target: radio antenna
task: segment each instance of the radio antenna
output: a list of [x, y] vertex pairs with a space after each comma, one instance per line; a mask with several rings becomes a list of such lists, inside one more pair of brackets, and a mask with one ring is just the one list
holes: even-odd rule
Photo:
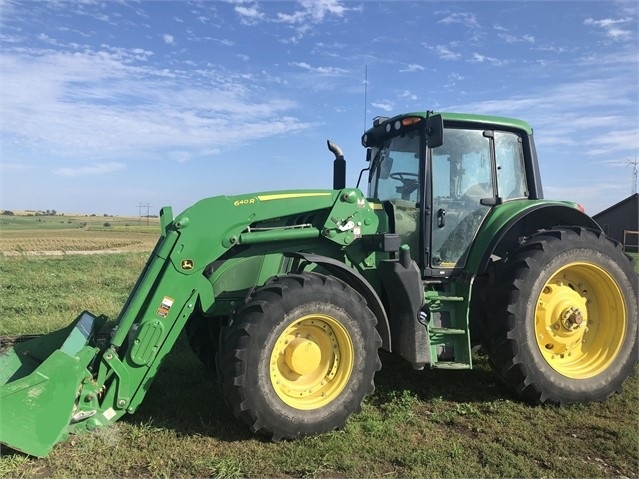
[[366, 131], [367, 127], [367, 88], [368, 84], [367, 77], [367, 65], [365, 65], [365, 74], [364, 87], [365, 85], [364, 94], [364, 132]]

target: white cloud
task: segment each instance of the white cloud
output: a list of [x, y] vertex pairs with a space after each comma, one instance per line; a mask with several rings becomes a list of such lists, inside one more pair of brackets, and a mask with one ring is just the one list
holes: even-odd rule
[[596, 20], [592, 18], [585, 19], [583, 23], [590, 26], [596, 26], [603, 29], [607, 37], [611, 38], [614, 40], [622, 40], [631, 37], [632, 33], [630, 30], [626, 30], [619, 27], [620, 24], [625, 24], [633, 20], [629, 17], [619, 19], [612, 19], [608, 18], [600, 20]]
[[300, 0], [299, 5], [300, 9], [295, 11], [291, 14], [279, 13], [277, 15], [278, 20], [285, 23], [296, 24], [308, 22], [319, 23], [323, 21], [327, 14], [333, 15], [341, 18], [347, 11], [352, 10], [344, 6], [340, 0]]
[[490, 63], [496, 66], [501, 66], [507, 62], [496, 58], [483, 55], [475, 52], [469, 62], [474, 63]]
[[502, 33], [497, 36], [507, 43], [527, 43], [534, 44], [535, 40], [534, 36], [527, 34], [518, 37], [510, 34]]
[[401, 92], [399, 96], [401, 98], [407, 99], [412, 101], [416, 101], [418, 100], [418, 96], [415, 94], [407, 90], [406, 90], [402, 92]]
[[385, 111], [392, 111], [394, 107], [394, 105], [390, 102], [371, 102], [371, 106], [378, 108]]
[[290, 62], [289, 65], [297, 67], [309, 72], [324, 75], [330, 76], [341, 75], [348, 73], [348, 70], [342, 68], [336, 67], [314, 67], [309, 64], [305, 62]]
[[53, 170], [53, 173], [60, 176], [73, 177], [92, 175], [105, 174], [121, 170], [126, 168], [125, 164], [118, 162], [110, 162], [108, 163], [96, 163], [89, 166], [84, 166], [72, 168], [70, 167], [60, 168]]
[[433, 50], [439, 58], [446, 60], [458, 60], [462, 58], [462, 55], [449, 49], [449, 47], [442, 45], [438, 45], [434, 47], [428, 45], [424, 45], [429, 49]]
[[[102, 164], [109, 164], [106, 160], [128, 158], [161, 157], [173, 149], [201, 151], [213, 144], [220, 148], [238, 143], [309, 128], [311, 124], [288, 115], [288, 111], [298, 106], [294, 101], [278, 97], [277, 93], [264, 96], [262, 81], [275, 81], [268, 78], [256, 80], [250, 76], [208, 68], [194, 69], [189, 72], [152, 67], [147, 60], [153, 53], [139, 49], [129, 50], [104, 46], [100, 50], [79, 52], [57, 52], [39, 50], [12, 52], [7, 48], [0, 54], [0, 62], [3, 66], [3, 110], [2, 133], [6, 143], [27, 150], [39, 151], [58, 158], [90, 158]], [[311, 70], [328, 75], [341, 74], [341, 68], [321, 67]], [[74, 174], [68, 169], [60, 169], [59, 174]], [[5, 156], [4, 161], [16, 163], [16, 159]]]
[[256, 3], [250, 2], [250, 5], [246, 6], [244, 1], [241, 0], [236, 3], [235, 9], [234, 7], [235, 12], [239, 14], [242, 22], [249, 25], [253, 25], [265, 19], [265, 14], [259, 9], [259, 5]]
[[163, 39], [166, 44], [170, 44], [169, 45], [174, 43], [174, 38], [172, 35], [168, 34], [163, 34]]
[[423, 71], [424, 67], [418, 64], [408, 64], [399, 70], [400, 73], [407, 72], [414, 72]]
[[475, 28], [479, 28], [480, 26], [475, 15], [471, 13], [453, 13], [436, 22], [442, 24], [461, 24], [468, 27]]
[[444, 85], [445, 88], [450, 88], [456, 86], [458, 82], [464, 79], [464, 76], [461, 75], [453, 72], [448, 75], [448, 80]]

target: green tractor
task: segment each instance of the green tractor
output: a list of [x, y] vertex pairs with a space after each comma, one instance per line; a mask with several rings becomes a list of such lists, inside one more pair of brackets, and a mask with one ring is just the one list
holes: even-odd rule
[[534, 404], [564, 404], [603, 400], [621, 389], [637, 360], [637, 277], [631, 260], [576, 203], [544, 200], [531, 127], [523, 121], [499, 117], [425, 112], [376, 119], [361, 139], [367, 153], [368, 192], [345, 187], [345, 163], [340, 147], [327, 143], [335, 156], [333, 189], [268, 192], [204, 198], [174, 218], [170, 206], [160, 211], [161, 236], [113, 327], [106, 318], [84, 311], [67, 328], [17, 344], [0, 357], [0, 441], [14, 449], [42, 457], [71, 433], [89, 431], [112, 423], [139, 408], [163, 360], [183, 330], [195, 354], [214, 374], [229, 408], [254, 431], [275, 440], [296, 438], [341, 428], [373, 389], [380, 348], [404, 359], [412, 368], [471, 369], [474, 345], [482, 345], [498, 377], [521, 399]]

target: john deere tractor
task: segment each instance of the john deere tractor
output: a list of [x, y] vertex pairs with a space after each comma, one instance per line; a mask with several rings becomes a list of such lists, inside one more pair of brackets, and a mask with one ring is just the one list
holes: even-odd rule
[[340, 428], [374, 388], [380, 348], [401, 357], [414, 368], [472, 369], [472, 347], [480, 343], [499, 377], [520, 398], [533, 404], [564, 404], [602, 400], [620, 390], [637, 362], [637, 277], [631, 260], [576, 203], [544, 199], [531, 126], [522, 121], [492, 116], [425, 112], [376, 119], [362, 138], [368, 162], [359, 179], [368, 179], [367, 192], [345, 186], [345, 162], [339, 146], [327, 143], [335, 156], [333, 189], [265, 192], [205, 198], [173, 218], [171, 207], [162, 207], [160, 238], [113, 327], [106, 317], [84, 311], [65, 329], [14, 345], [0, 359], [0, 440], [12, 448], [43, 457], [70, 433], [95, 430], [137, 411], [165, 357], [184, 330], [194, 353], [214, 374], [229, 408], [254, 431], [273, 439], [292, 439]]

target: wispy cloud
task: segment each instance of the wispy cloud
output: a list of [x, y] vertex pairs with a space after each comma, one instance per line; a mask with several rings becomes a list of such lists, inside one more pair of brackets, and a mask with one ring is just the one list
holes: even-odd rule
[[399, 73], [424, 71], [424, 67], [418, 64], [408, 64], [399, 69]]
[[319, 23], [323, 21], [327, 15], [333, 15], [339, 17], [343, 16], [346, 12], [353, 9], [344, 6], [340, 0], [300, 0], [298, 6], [299, 8], [290, 14], [280, 12], [277, 15], [278, 20], [285, 23], [296, 24], [300, 24], [308, 22]]
[[279, 9], [293, 5], [292, 11], [278, 11], [269, 15], [262, 10], [258, 2], [250, 0], [234, 0], [234, 10], [240, 17], [243, 24], [253, 25], [263, 22], [284, 24], [290, 26], [295, 34], [282, 40], [283, 42], [296, 43], [303, 37], [312, 30], [313, 26], [323, 23], [328, 18], [343, 18], [347, 12], [356, 11], [361, 11], [362, 6], [348, 7], [340, 0], [299, 0], [295, 2], [283, 2], [278, 4]]
[[462, 54], [451, 50], [448, 46], [444, 45], [437, 45], [433, 47], [427, 44], [423, 45], [428, 49], [434, 51], [437, 56], [442, 59], [447, 60], [458, 60], [462, 59]]
[[378, 101], [376, 102], [371, 102], [371, 106], [385, 111], [388, 112], [392, 111], [395, 105], [391, 102], [383, 101]]
[[457, 85], [457, 83], [464, 79], [464, 76], [461, 75], [453, 72], [448, 74], [448, 80], [444, 85], [445, 88], [451, 88]]
[[506, 62], [505, 60], [501, 60], [497, 58], [484, 55], [475, 52], [472, 56], [468, 61], [472, 63], [490, 63], [496, 66], [503, 66]]
[[[249, 138], [255, 140], [289, 131], [297, 131], [309, 128], [310, 124], [285, 113], [296, 107], [296, 102], [273, 95], [264, 98], [260, 82], [244, 75], [209, 69], [193, 70], [189, 72], [154, 67], [147, 60], [154, 54], [148, 50], [115, 48], [104, 45], [100, 50], [73, 51], [23, 50], [14, 52], [7, 48], [0, 54], [0, 61], [3, 66], [3, 135], [7, 141], [30, 148], [41, 149], [61, 158], [82, 156], [97, 159], [132, 157], [161, 154], [174, 148], [194, 148], [202, 150], [213, 144], [220, 148]], [[340, 74], [340, 69], [324, 68], [324, 74]], [[233, 128], [223, 127], [231, 123]]]
[[348, 70], [342, 68], [336, 67], [324, 66], [314, 67], [309, 64], [305, 62], [291, 62], [289, 65], [294, 66], [306, 71], [322, 75], [331, 76], [342, 75], [348, 73]]
[[480, 25], [475, 14], [471, 13], [452, 13], [441, 19], [437, 23], [446, 25], [451, 24], [460, 24], [472, 28], [479, 28]]
[[116, 171], [125, 169], [126, 167], [125, 163], [115, 162], [111, 162], [107, 163], [96, 163], [88, 166], [74, 167], [66, 167], [53, 170], [53, 173], [60, 176], [70, 177], [74, 177], [90, 175], [100, 175], [110, 173]]
[[173, 35], [168, 34], [164, 34], [163, 37], [163, 39], [165, 43], [170, 45], [174, 43], [175, 40]]
[[407, 99], [411, 101], [416, 101], [420, 98], [418, 96], [410, 91], [406, 90], [403, 90], [399, 95], [399, 97], [403, 99]]
[[497, 36], [507, 43], [513, 44], [514, 43], [524, 43], [535, 44], [535, 39], [533, 35], [527, 34], [521, 36], [517, 36], [505, 33], [502, 33]]
[[632, 34], [631, 30], [621, 28], [620, 25], [627, 24], [633, 20], [629, 17], [625, 17], [627, 18], [615, 19], [608, 18], [600, 20], [596, 20], [592, 18], [588, 18], [582, 22], [586, 25], [599, 27], [603, 30], [606, 36], [615, 40], [624, 40], [630, 38]]
[[237, 0], [234, 9], [236, 13], [240, 16], [242, 22], [249, 25], [253, 25], [265, 19], [265, 13], [261, 11], [257, 2], [248, 2], [244, 0]]

